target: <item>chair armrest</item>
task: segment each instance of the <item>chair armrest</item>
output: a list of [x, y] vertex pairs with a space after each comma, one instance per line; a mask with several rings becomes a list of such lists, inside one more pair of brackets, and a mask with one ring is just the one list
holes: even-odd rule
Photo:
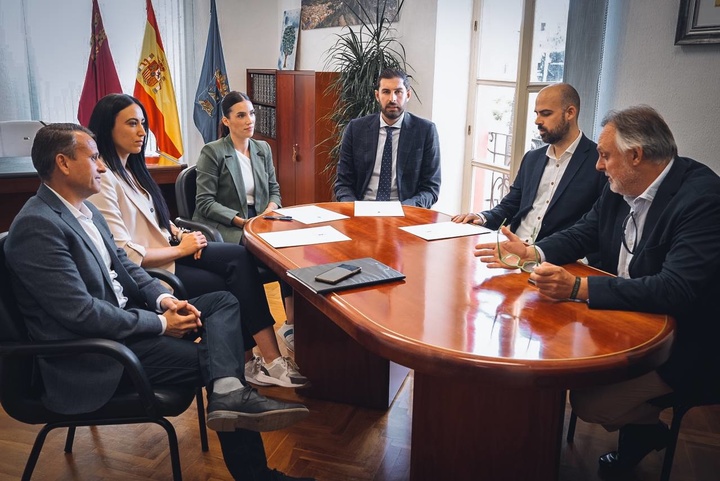
[[42, 341], [26, 343], [19, 342], [5, 343], [0, 343], [0, 358], [5, 357], [53, 356], [64, 356], [88, 353], [107, 355], [121, 363], [132, 382], [148, 415], [156, 418], [158, 414], [154, 393], [146, 373], [135, 353], [123, 344], [113, 340], [98, 338], [83, 339], [62, 341]]
[[176, 226], [195, 231], [199, 231], [203, 233], [208, 241], [223, 242], [222, 234], [215, 228], [208, 225], [202, 222], [190, 220], [182, 217], [177, 217], [174, 222]]
[[183, 283], [179, 277], [167, 270], [159, 268], [145, 268], [145, 271], [151, 276], [164, 282], [172, 288], [176, 297], [180, 299], [187, 299], [188, 295]]

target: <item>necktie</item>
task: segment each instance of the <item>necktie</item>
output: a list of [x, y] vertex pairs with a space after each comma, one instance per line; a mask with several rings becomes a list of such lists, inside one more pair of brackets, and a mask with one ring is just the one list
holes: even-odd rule
[[392, 132], [394, 128], [389, 126], [385, 127], [387, 134], [381, 160], [381, 168], [376, 199], [378, 201], [388, 201], [390, 197], [392, 174]]

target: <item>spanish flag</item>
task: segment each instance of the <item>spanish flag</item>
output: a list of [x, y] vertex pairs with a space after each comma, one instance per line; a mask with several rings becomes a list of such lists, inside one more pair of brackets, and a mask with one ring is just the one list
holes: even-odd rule
[[147, 121], [149, 128], [155, 136], [158, 148], [161, 153], [176, 160], [182, 156], [183, 150], [181, 132], [176, 100], [169, 69], [151, 1], [146, 0], [147, 12], [147, 21], [134, 90], [134, 96], [144, 105], [148, 117]]

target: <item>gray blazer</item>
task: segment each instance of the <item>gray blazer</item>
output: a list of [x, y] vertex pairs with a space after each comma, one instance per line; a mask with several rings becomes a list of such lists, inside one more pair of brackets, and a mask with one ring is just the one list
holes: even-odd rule
[[[404, 118], [399, 140], [396, 168], [397, 186], [399, 198], [403, 204], [429, 208], [437, 201], [441, 182], [439, 141], [437, 131], [434, 123], [406, 112]], [[344, 132], [334, 188], [335, 196], [338, 201], [349, 201], [362, 200], [370, 180], [376, 161], [380, 124], [380, 113], [352, 120], [347, 126]]]
[[[232, 225], [232, 219], [237, 215], [243, 218], [248, 218], [247, 197], [237, 155], [231, 139], [229, 135], [221, 139], [206, 144], [201, 151], [197, 164], [197, 185], [196, 208], [192, 219], [211, 225], [219, 230], [226, 242], [239, 243], [243, 235], [243, 230]], [[271, 201], [281, 206], [280, 188], [277, 182], [270, 147], [266, 142], [250, 139], [250, 157], [255, 185], [255, 206], [257, 213], [263, 212]]]
[[[96, 337], [121, 341], [133, 335], [159, 335], [163, 325], [154, 310], [158, 296], [169, 291], [128, 258], [123, 250], [116, 247], [104, 218], [92, 204], [85, 202], [93, 214], [93, 222], [97, 227], [110, 254], [113, 268], [128, 300], [126, 309], [119, 308], [109, 274], [96, 248], [78, 221], [56, 195], [42, 183], [36, 195], [28, 200], [11, 225], [5, 247], [5, 251], [14, 291], [32, 339], [42, 341], [78, 339]], [[104, 405], [115, 392], [123, 372], [122, 365], [107, 357], [93, 354], [83, 354], [37, 360], [45, 389], [43, 400], [47, 407], [57, 412], [68, 414], [93, 411]], [[82, 392], [82, 398], [73, 394]]]

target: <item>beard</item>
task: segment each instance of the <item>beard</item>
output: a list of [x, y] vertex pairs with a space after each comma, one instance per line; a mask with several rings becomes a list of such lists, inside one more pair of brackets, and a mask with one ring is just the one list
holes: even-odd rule
[[558, 142], [564, 138], [568, 133], [570, 129], [570, 123], [563, 118], [561, 122], [555, 129], [551, 130], [546, 130], [545, 132], [539, 131], [541, 137], [543, 142], [547, 144], [554, 144]]
[[397, 104], [392, 104], [397, 110], [390, 110], [387, 108], [389, 104], [381, 108], [381, 112], [386, 118], [395, 120], [399, 118], [404, 111], [404, 107], [396, 103]]

